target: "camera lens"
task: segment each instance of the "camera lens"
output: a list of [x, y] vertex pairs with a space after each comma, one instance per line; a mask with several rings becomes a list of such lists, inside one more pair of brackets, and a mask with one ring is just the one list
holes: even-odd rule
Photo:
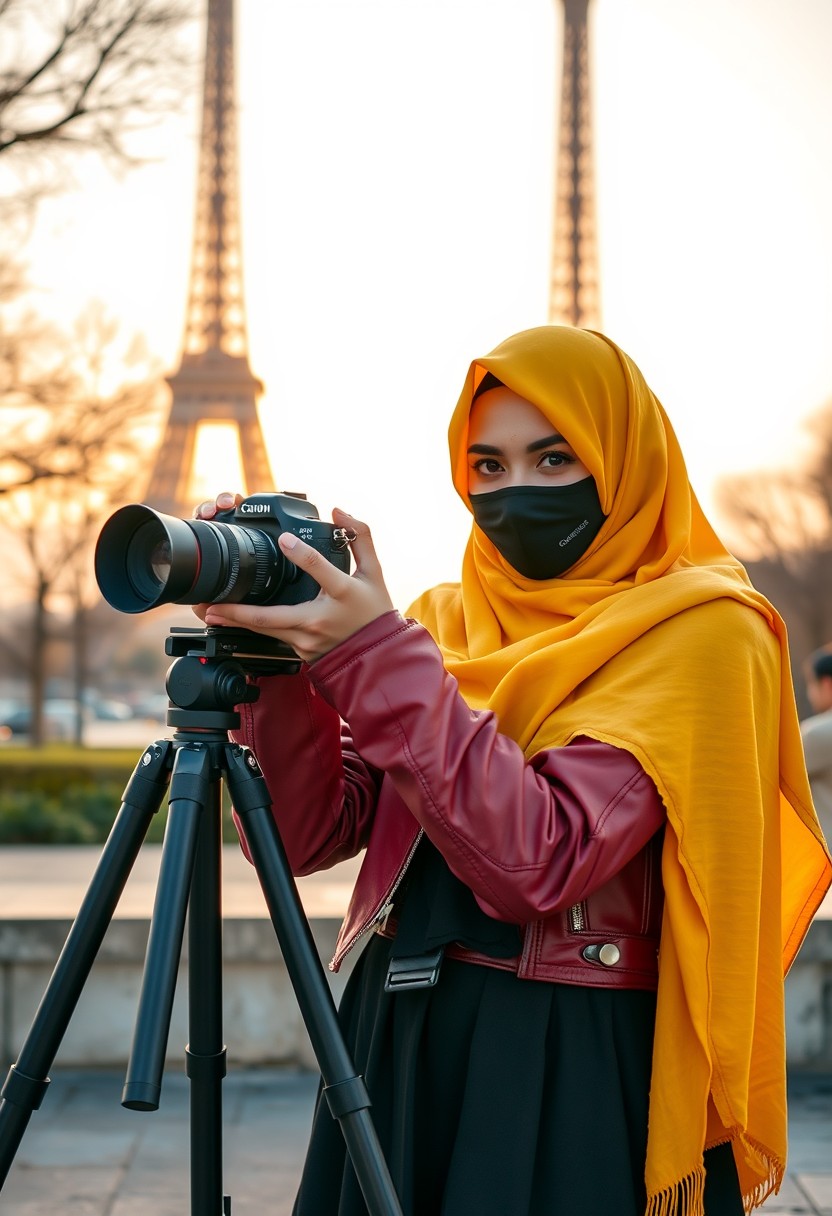
[[283, 557], [269, 535], [259, 530], [216, 521], [182, 520], [159, 513], [144, 505], [131, 505], [120, 509], [107, 521], [100, 534], [95, 555], [95, 575], [103, 597], [116, 609], [129, 613], [143, 612], [165, 603], [235, 602], [270, 603], [284, 586], [298, 578], [297, 568]]
[[170, 574], [171, 564], [171, 553], [169, 541], [165, 540], [156, 543], [150, 557], [150, 563], [153, 574], [161, 585], [166, 584]]
[[128, 543], [125, 565], [125, 570], [133, 591], [139, 601], [155, 602], [168, 584], [171, 572], [172, 553], [170, 540], [165, 536], [160, 538], [158, 525], [154, 519], [141, 525]]

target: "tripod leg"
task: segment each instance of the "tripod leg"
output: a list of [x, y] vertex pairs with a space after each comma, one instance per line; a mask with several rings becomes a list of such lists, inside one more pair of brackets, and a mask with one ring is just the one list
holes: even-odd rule
[[16, 1064], [11, 1067], [0, 1097], [0, 1184], [2, 1188], [32, 1112], [40, 1106], [49, 1083], [48, 1074], [152, 818], [161, 804], [168, 785], [172, 744], [166, 740], [151, 745], [143, 754], [124, 791], [123, 800], [82, 905], [68, 935]]
[[156, 1110], [158, 1106], [178, 968], [183, 942], [185, 919], [203, 809], [211, 795], [212, 762], [209, 748], [197, 743], [177, 747], [170, 784], [169, 811], [162, 852], [159, 878], [152, 916], [135, 1028], [121, 1104], [134, 1110]]
[[271, 811], [271, 799], [257, 761], [248, 749], [228, 743], [226, 754], [226, 775], [235, 811], [241, 816], [247, 840], [297, 999], [324, 1080], [324, 1089], [333, 1117], [338, 1118], [370, 1216], [401, 1216], [401, 1208], [369, 1114], [370, 1101], [363, 1080], [356, 1072], [340, 1030], [335, 1006]]
[[191, 1205], [193, 1214], [220, 1213], [222, 1206], [223, 1179], [222, 1156], [222, 1081], [226, 1074], [226, 1055], [222, 1027], [221, 796], [219, 775], [211, 789], [210, 804], [206, 805], [200, 830], [191, 886], [188, 923], [189, 961], [189, 1041], [186, 1053], [187, 1071], [190, 1083], [191, 1158]]

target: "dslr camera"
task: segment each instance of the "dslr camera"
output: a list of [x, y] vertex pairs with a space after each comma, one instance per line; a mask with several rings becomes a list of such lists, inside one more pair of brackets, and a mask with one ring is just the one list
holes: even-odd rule
[[157, 512], [145, 504], [128, 505], [115, 512], [102, 528], [95, 551], [95, 575], [103, 597], [113, 608], [126, 613], [139, 613], [166, 603], [186, 604], [231, 602], [261, 605], [295, 604], [314, 599], [320, 589], [316, 581], [284, 557], [276, 541], [282, 532], [292, 532], [345, 573], [351, 566], [346, 531], [320, 520], [317, 510], [302, 494], [260, 493], [247, 497], [234, 509], [217, 513], [213, 520], [183, 520]]

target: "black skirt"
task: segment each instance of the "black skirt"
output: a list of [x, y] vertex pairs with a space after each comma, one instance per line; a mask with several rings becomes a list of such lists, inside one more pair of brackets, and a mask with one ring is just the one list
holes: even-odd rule
[[[392, 942], [375, 935], [358, 961], [344, 993], [339, 1016], [357, 1071], [364, 1075], [372, 1102], [371, 1113], [405, 1216], [643, 1216], [646, 1203], [644, 1175], [655, 1000], [650, 992], [571, 986], [519, 979], [510, 971], [445, 959], [436, 987], [393, 993], [383, 991]], [[319, 1095], [308, 1154], [294, 1211], [296, 1216], [367, 1216], [367, 1209], [338, 1124]], [[707, 1152], [706, 1216], [742, 1216], [743, 1209], [730, 1145]]]

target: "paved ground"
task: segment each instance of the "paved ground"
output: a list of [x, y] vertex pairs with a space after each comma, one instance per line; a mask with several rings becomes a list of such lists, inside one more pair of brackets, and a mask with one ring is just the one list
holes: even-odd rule
[[[0, 1216], [150, 1216], [187, 1216], [190, 1210], [188, 1081], [178, 1072], [166, 1072], [158, 1112], [126, 1111], [120, 1104], [124, 1073], [56, 1070], [41, 1110], [34, 1112], [0, 1196]], [[223, 1088], [223, 1178], [232, 1202], [232, 1216], [288, 1216], [306, 1143], [317, 1081], [313, 1074], [267, 1069], [235, 1070], [232, 1058]], [[793, 1075], [790, 1086], [790, 1168], [780, 1194], [764, 1206], [766, 1216], [832, 1216], [832, 1076]], [[74, 916], [97, 860], [98, 849], [0, 849], [0, 917]], [[253, 872], [234, 847], [225, 851], [223, 887], [226, 915], [262, 914], [262, 897]], [[307, 915], [332, 914], [343, 905], [354, 876], [354, 863], [300, 883]], [[135, 915], [149, 912], [158, 874], [159, 848], [144, 846], [116, 915]]]
[[[190, 1211], [189, 1086], [183, 1074], [165, 1074], [159, 1110], [150, 1113], [127, 1110], [120, 1105], [124, 1074], [57, 1071], [41, 1109], [33, 1114], [0, 1197], [2, 1216], [50, 1216], [66, 1213], [81, 1216], [183, 1216]], [[223, 1189], [232, 1196], [232, 1216], [289, 1216], [298, 1173], [308, 1133], [317, 1080], [309, 1073], [258, 1070], [228, 1075], [223, 1085]]]
[[[183, 1216], [190, 1211], [188, 1083], [180, 1073], [166, 1073], [159, 1111], [143, 1113], [121, 1108], [122, 1074], [56, 1071], [43, 1107], [33, 1114], [0, 1197], [2, 1216], [55, 1216], [55, 1212], [94, 1216]], [[288, 1216], [306, 1141], [317, 1079], [309, 1073], [262, 1070], [235, 1073], [231, 1070], [223, 1085], [223, 1183], [232, 1200], [232, 1216]], [[832, 1212], [832, 1076], [792, 1078], [790, 1105], [791, 1139], [790, 1169], [780, 1194], [763, 1207], [767, 1216], [830, 1216]]]

